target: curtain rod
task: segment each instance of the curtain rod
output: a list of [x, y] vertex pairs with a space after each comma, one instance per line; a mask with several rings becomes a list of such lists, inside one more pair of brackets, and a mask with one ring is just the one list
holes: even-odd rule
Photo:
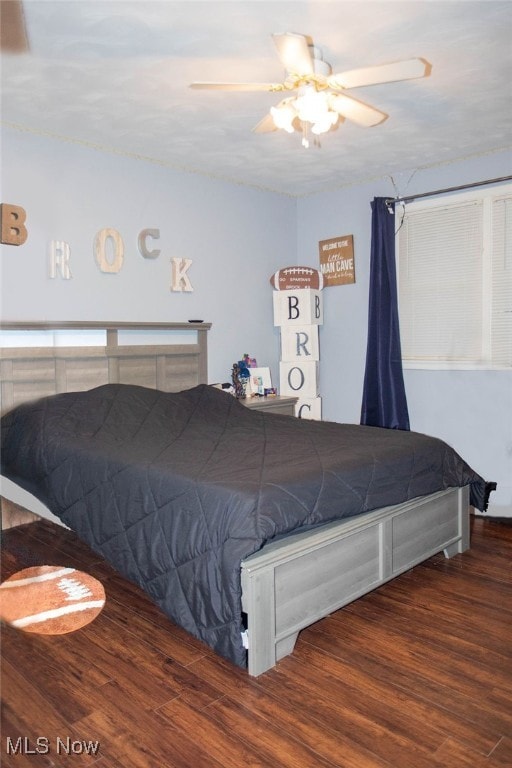
[[428, 197], [455, 191], [459, 191], [476, 187], [486, 185], [512, 180], [512, 176], [501, 177], [452, 187], [414, 195], [403, 197], [390, 198], [385, 200], [385, 204], [389, 207], [393, 203], [399, 202], [404, 203], [410, 202], [420, 198]]

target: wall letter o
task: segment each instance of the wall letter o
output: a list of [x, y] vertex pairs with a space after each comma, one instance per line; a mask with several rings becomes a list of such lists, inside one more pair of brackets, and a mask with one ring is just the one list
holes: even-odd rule
[[[106, 228], [101, 230], [96, 234], [94, 242], [94, 249], [96, 261], [101, 271], [108, 273], [118, 273], [123, 266], [124, 256], [124, 246], [122, 238], [119, 232], [112, 228]], [[107, 241], [110, 241], [112, 250], [112, 257], [107, 259], [106, 251]]]

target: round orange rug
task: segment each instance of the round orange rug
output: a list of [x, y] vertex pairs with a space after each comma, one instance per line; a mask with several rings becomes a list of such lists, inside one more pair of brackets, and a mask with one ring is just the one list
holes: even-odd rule
[[83, 572], [66, 567], [44, 565], [27, 568], [18, 572], [0, 584], [0, 619], [19, 629], [28, 632], [51, 635], [63, 634], [75, 631], [89, 623], [100, 613], [105, 603], [105, 593], [103, 585], [95, 578]]

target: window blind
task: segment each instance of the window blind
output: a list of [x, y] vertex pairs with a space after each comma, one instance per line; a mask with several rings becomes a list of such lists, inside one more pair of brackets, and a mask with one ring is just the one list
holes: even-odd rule
[[492, 300], [491, 323], [491, 356], [494, 363], [512, 367], [512, 197], [493, 200], [492, 213], [493, 218], [492, 229], [493, 234], [492, 245]]
[[468, 366], [512, 366], [512, 196], [492, 197], [488, 192], [475, 199], [466, 197], [458, 203], [452, 199], [447, 203], [406, 208], [397, 239], [400, 323], [403, 363], [434, 365], [445, 364]]

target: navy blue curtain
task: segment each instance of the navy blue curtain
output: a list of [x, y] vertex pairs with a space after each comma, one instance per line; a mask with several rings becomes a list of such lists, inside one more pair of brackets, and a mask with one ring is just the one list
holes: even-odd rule
[[383, 198], [374, 198], [372, 205], [372, 233], [369, 300], [369, 319], [366, 363], [361, 414], [361, 424], [397, 429], [409, 430], [409, 417], [403, 375], [399, 326], [395, 254], [395, 242], [393, 206]]

